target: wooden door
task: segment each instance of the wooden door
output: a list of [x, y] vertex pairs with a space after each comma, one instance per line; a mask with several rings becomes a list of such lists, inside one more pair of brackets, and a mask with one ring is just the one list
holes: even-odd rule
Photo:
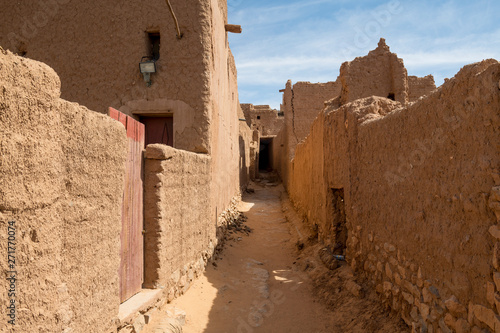
[[109, 113], [110, 117], [121, 122], [126, 128], [128, 140], [128, 155], [126, 163], [125, 180], [122, 209], [121, 252], [121, 260], [119, 272], [120, 282], [120, 298], [122, 303], [142, 290], [143, 276], [144, 278], [143, 237], [143, 157], [142, 157], [145, 139], [145, 126], [141, 123], [115, 109], [110, 108]]
[[145, 124], [146, 132], [146, 136], [145, 141], [146, 145], [155, 143], [159, 143], [171, 146], [173, 146], [173, 116], [164, 116], [162, 117], [141, 117], [141, 122]]

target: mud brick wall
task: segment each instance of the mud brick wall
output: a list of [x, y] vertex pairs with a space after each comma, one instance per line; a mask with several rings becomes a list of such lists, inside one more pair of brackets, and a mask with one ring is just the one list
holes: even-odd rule
[[498, 185], [499, 150], [500, 66], [495, 60], [468, 66], [433, 94], [408, 108], [398, 110], [376, 121], [366, 122], [359, 126], [356, 157], [351, 165], [351, 201], [349, 205], [353, 234], [348, 245], [352, 266], [364, 270], [369, 277], [377, 281], [377, 289], [393, 309], [400, 312], [407, 323], [419, 328], [433, 327], [446, 331], [447, 327], [458, 331], [475, 326], [499, 330], [494, 301], [495, 290], [494, 279], [497, 263], [492, 261], [496, 240], [488, 231], [497, 221], [488, 203], [493, 187]]
[[429, 95], [432, 91], [436, 89], [434, 78], [431, 74], [424, 77], [408, 76], [409, 96], [409, 101], [412, 102], [418, 99], [423, 96]]
[[284, 117], [278, 115], [278, 111], [270, 108], [270, 106], [268, 105], [241, 104], [246, 122], [250, 128], [260, 131], [262, 137], [272, 136], [276, 136], [283, 127], [284, 125]]
[[[15, 56], [0, 49], [0, 256], [7, 259], [7, 221], [16, 221], [17, 319], [13, 332], [109, 332], [116, 328], [114, 321], [117, 317], [120, 302], [118, 270], [120, 262], [119, 236], [121, 227], [121, 206], [127, 147], [126, 133], [121, 124], [104, 115], [91, 111], [84, 107], [60, 99], [60, 80], [56, 73], [45, 64]], [[0, 306], [1, 327], [5, 328], [7, 282], [2, 274]], [[0, 272], [9, 271], [6, 260], [0, 260]]]
[[203, 272], [207, 261], [213, 254], [217, 241], [215, 218], [210, 213], [211, 180], [210, 167], [210, 156], [192, 153], [175, 149], [164, 145], [154, 144], [147, 146], [145, 154], [145, 206], [144, 210], [145, 226], [145, 278], [144, 287], [149, 288], [164, 288], [170, 300], [182, 294], [190, 285], [194, 278]]
[[341, 103], [342, 105], [360, 98], [368, 97], [373, 95], [384, 97], [391, 95], [394, 100], [404, 104], [408, 102], [408, 89], [407, 72], [404, 66], [402, 59], [398, 58], [396, 54], [391, 52], [384, 39], [381, 39], [376, 49], [372, 51], [366, 56], [357, 58], [352, 61], [343, 63], [340, 69], [339, 79], [342, 84]]
[[[358, 273], [370, 280], [386, 305], [396, 312], [417, 331], [465, 332], [483, 329], [494, 331], [499, 330], [500, 268], [500, 234], [497, 226], [499, 214], [500, 143], [500, 63], [490, 60], [464, 67], [456, 76], [430, 95], [407, 107], [384, 98], [370, 97], [347, 104], [338, 109], [334, 106], [325, 109], [325, 115], [320, 117], [312, 130], [320, 135], [323, 128], [323, 146], [313, 133], [298, 147], [291, 168], [291, 179], [290, 198], [312, 226], [317, 224], [320, 240], [332, 247], [338, 242], [333, 227], [338, 206], [331, 203], [332, 193], [343, 192], [348, 236], [345, 244], [348, 262]], [[303, 195], [298, 185], [309, 183], [311, 193], [327, 194], [325, 199]], [[323, 179], [317, 162], [309, 162], [312, 153], [320, 159], [323, 148]]]
[[[253, 179], [255, 174], [255, 170], [253, 175], [250, 174], [251, 166], [255, 158], [252, 161], [251, 147], [257, 143], [253, 141], [253, 131], [247, 126], [246, 122], [240, 121], [239, 126], [239, 139], [240, 157], [239, 161], [240, 179], [240, 188], [242, 191], [246, 188], [249, 183], [250, 179]], [[243, 116], [243, 114], [240, 115]]]

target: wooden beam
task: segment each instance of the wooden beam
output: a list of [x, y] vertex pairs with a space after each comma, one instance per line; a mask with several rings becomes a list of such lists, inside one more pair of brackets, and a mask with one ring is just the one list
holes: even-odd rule
[[236, 33], [242, 33], [242, 29], [240, 25], [225, 24], [225, 29], [227, 32]]

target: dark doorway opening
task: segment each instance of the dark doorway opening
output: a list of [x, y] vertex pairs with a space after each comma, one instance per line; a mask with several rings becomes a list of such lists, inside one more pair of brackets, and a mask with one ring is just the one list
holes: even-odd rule
[[344, 255], [346, 250], [348, 234], [346, 217], [345, 210], [344, 189], [331, 189], [332, 220], [332, 228], [334, 244], [333, 245], [333, 254]]
[[140, 120], [145, 126], [145, 144], [146, 146], [150, 144], [159, 143], [174, 147], [173, 146], [173, 118], [174, 117], [170, 116], [144, 117], [146, 116], [140, 118]]
[[387, 97], [387, 98], [392, 100], [395, 101], [395, 94], [393, 93], [389, 93]]
[[273, 170], [272, 159], [273, 151], [272, 153], [272, 148], [273, 138], [261, 138], [260, 143], [259, 164], [259, 170], [267, 171], [271, 171]]

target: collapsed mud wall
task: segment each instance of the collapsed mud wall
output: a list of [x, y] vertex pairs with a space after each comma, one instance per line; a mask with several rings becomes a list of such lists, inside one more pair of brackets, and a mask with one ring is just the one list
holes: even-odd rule
[[[500, 235], [497, 228], [499, 172], [500, 158], [499, 140], [500, 78], [500, 63], [492, 60], [466, 67], [431, 95], [407, 107], [388, 99], [372, 97], [353, 102], [339, 108], [333, 106], [318, 118], [309, 137], [297, 148], [290, 177], [290, 198], [309, 223], [318, 226], [319, 238], [332, 249], [338, 245], [336, 220], [341, 206], [345, 213], [345, 223], [348, 233], [344, 246], [349, 264], [362, 275], [371, 281], [386, 305], [399, 313], [406, 322], [417, 330], [467, 331], [472, 327], [500, 330], [497, 303], [500, 293], [498, 242]], [[320, 157], [323, 148], [323, 180], [317, 162], [310, 162], [311, 154]], [[301, 186], [309, 186], [308, 193], [326, 194], [326, 200], [302, 194]], [[323, 146], [317, 137], [323, 127]]]
[[432, 91], [436, 89], [434, 78], [431, 74], [424, 77], [408, 76], [409, 95], [408, 93], [409, 102], [413, 102], [423, 96], [429, 95]]
[[371, 96], [378, 96], [390, 98], [403, 104], [408, 102], [408, 93], [407, 72], [404, 66], [402, 59], [398, 58], [396, 54], [390, 52], [389, 48], [386, 44], [384, 39], [381, 39], [376, 49], [372, 51], [366, 56], [357, 58], [352, 61], [343, 63], [340, 69], [340, 74], [339, 79], [342, 84], [341, 105], [358, 99]]
[[290, 182], [289, 176], [290, 162], [294, 157], [296, 146], [306, 138], [309, 133], [314, 120], [325, 106], [325, 102], [329, 101], [329, 110], [338, 108], [342, 105], [365, 97], [376, 96], [387, 98], [400, 103], [404, 105], [432, 92], [435, 88], [434, 80], [431, 75], [421, 78], [413, 76], [408, 77], [403, 61], [396, 54], [391, 52], [384, 39], [380, 39], [377, 49], [370, 51], [367, 55], [342, 64], [339, 77], [335, 82], [313, 84], [306, 82], [299, 82], [294, 85], [289, 80], [283, 92], [283, 103], [281, 109], [284, 113], [285, 119], [285, 125], [278, 135], [280, 145], [275, 147], [275, 157], [273, 163], [287, 188]]
[[[120, 302], [118, 269], [120, 264], [120, 245], [118, 241], [121, 228], [121, 212], [127, 144], [126, 134], [122, 125], [106, 116], [91, 111], [84, 107], [60, 99], [60, 82], [56, 73], [44, 64], [16, 56], [0, 49], [0, 226], [0, 256], [7, 259], [7, 233], [9, 220], [15, 223], [15, 267], [17, 278], [15, 294], [16, 318], [14, 332], [106, 332], [114, 330]], [[0, 315], [6, 328], [8, 295], [3, 294], [0, 303]], [[0, 260], [1, 272], [13, 271], [7, 265], [7, 260]], [[6, 280], [3, 276], [0, 282], [2, 292], [8, 290]]]

